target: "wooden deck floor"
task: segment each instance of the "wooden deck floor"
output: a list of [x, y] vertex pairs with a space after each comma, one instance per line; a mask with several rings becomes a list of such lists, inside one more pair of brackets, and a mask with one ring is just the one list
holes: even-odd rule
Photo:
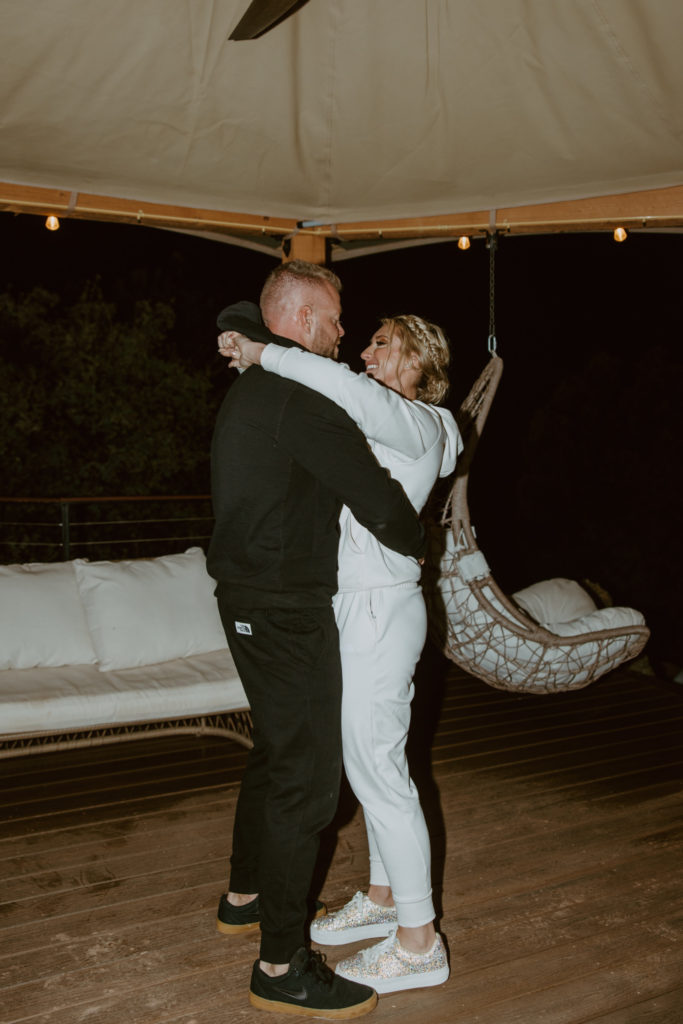
[[[420, 684], [410, 751], [433, 836], [436, 892], [452, 968], [450, 982], [436, 989], [383, 996], [370, 1021], [410, 1024], [677, 1024], [683, 1021], [683, 820], [682, 687], [621, 670], [580, 692], [532, 698], [501, 693], [450, 668], [444, 680], [444, 662], [433, 658]], [[0, 763], [4, 825], [0, 845], [0, 1021], [39, 1024], [246, 1024], [293, 1019], [252, 1009], [245, 997], [259, 934], [229, 939], [214, 932], [214, 910], [225, 879], [232, 817], [245, 753], [230, 741], [176, 737], [13, 759]], [[366, 847], [359, 815], [347, 793], [325, 846], [323, 895], [333, 909], [366, 883]], [[358, 946], [330, 951], [330, 964]]]

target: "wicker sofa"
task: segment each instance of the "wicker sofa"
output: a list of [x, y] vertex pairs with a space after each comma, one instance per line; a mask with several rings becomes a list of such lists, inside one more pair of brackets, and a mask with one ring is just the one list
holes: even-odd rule
[[116, 741], [169, 732], [189, 732], [225, 735], [251, 747], [251, 721], [246, 697], [226, 643], [202, 549], [192, 547], [183, 553], [130, 561], [94, 562], [78, 559], [71, 562], [0, 566], [0, 757]]

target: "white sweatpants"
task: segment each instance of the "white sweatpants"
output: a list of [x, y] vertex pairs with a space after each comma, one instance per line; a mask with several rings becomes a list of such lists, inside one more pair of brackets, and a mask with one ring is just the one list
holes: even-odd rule
[[337, 594], [333, 601], [339, 631], [343, 674], [342, 729], [344, 763], [348, 780], [364, 811], [370, 854], [370, 884], [391, 886], [400, 926], [417, 927], [433, 920], [429, 838], [416, 787], [410, 778], [405, 751], [414, 686], [411, 678], [426, 639], [427, 621], [423, 593], [416, 582], [367, 591]]

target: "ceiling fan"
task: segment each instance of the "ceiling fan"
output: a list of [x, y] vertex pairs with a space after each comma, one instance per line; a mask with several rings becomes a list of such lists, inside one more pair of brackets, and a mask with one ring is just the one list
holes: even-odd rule
[[238, 41], [255, 39], [285, 19], [303, 6], [309, 0], [253, 0], [228, 39]]

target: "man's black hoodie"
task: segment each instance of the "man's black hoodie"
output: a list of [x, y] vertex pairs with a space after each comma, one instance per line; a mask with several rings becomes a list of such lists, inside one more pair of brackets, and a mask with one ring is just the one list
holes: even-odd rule
[[[387, 546], [403, 554], [421, 558], [425, 545], [424, 531], [400, 485], [377, 462], [362, 433], [345, 412], [328, 399], [303, 386], [252, 366], [233, 382], [219, 411], [211, 449], [212, 485], [215, 525], [207, 557], [207, 568], [229, 601], [248, 607], [314, 606], [328, 604], [337, 587], [338, 518], [343, 503], [347, 505], [358, 521]], [[243, 302], [224, 310], [217, 321], [221, 330], [236, 330], [258, 340], [298, 347], [295, 342], [271, 334], [263, 324], [257, 305]]]

